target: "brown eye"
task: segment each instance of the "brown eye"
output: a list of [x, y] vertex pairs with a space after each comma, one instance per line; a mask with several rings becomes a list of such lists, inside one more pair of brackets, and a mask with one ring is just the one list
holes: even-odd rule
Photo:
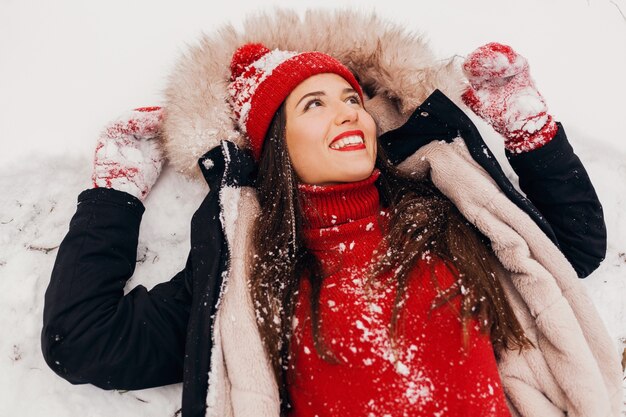
[[305, 111], [309, 110], [311, 108], [318, 107], [318, 105], [321, 106], [322, 104], [321, 100], [319, 98], [315, 98], [306, 103], [304, 110]]
[[346, 100], [347, 102], [360, 105], [361, 103], [360, 97], [356, 94], [349, 96]]

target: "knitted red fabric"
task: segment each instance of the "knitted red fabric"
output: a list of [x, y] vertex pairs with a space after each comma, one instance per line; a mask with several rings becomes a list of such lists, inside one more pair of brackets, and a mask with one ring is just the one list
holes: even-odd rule
[[557, 132], [558, 126], [548, 111], [544, 98], [538, 91], [531, 77], [527, 60], [509, 46], [497, 43], [490, 43], [478, 48], [469, 55], [464, 63], [463, 68], [470, 85], [462, 96], [463, 101], [479, 116], [492, 125], [495, 130], [504, 136], [506, 148], [513, 153], [528, 152], [541, 147], [550, 142]]
[[92, 179], [94, 187], [111, 188], [129, 193], [143, 201], [146, 197], [160, 174], [164, 160], [164, 156], [157, 139], [163, 119], [163, 111], [159, 106], [137, 108], [121, 116], [116, 120], [108, 124], [99, 137], [94, 155]]
[[277, 110], [294, 88], [311, 76], [323, 73], [334, 73], [345, 79], [363, 99], [361, 89], [355, 77], [346, 66], [336, 59], [326, 54], [315, 51], [301, 53], [276, 49], [271, 50], [261, 44], [246, 44], [237, 49], [233, 55], [231, 63], [231, 82], [228, 87], [228, 91], [233, 112], [239, 128], [249, 138], [254, 157], [259, 160], [265, 135]]
[[401, 316], [400, 340], [395, 350], [391, 349], [388, 331], [395, 294], [395, 283], [377, 285], [369, 296], [364, 286], [366, 271], [375, 249], [383, 236], [381, 227], [388, 219], [384, 211], [379, 210], [379, 194], [374, 184], [376, 173], [366, 180], [355, 183], [324, 187], [301, 186], [311, 227], [306, 232], [307, 245], [320, 260], [329, 276], [325, 278], [320, 297], [321, 332], [327, 345], [341, 364], [328, 363], [319, 357], [313, 344], [309, 302], [311, 290], [308, 280], [302, 280], [296, 308], [290, 362], [287, 376], [292, 406], [291, 417], [371, 416], [484, 416], [509, 416], [491, 343], [488, 337], [479, 333], [476, 321], [470, 324], [469, 350], [462, 351], [462, 328], [458, 315], [459, 301], [430, 311], [437, 291], [430, 277], [430, 266], [434, 267], [440, 287], [444, 289], [455, 283], [455, 277], [442, 262], [423, 260], [412, 271]]

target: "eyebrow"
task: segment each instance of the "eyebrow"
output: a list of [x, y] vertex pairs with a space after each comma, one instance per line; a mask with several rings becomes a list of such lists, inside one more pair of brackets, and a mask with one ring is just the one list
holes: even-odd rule
[[[304, 96], [301, 97], [301, 98], [298, 102], [295, 107], [298, 107], [302, 101], [308, 97], [313, 96], [324, 96], [327, 94], [323, 91], [316, 91], [305, 94]], [[342, 94], [344, 94], [356, 92], [357, 91], [353, 88], [349, 87], [342, 90]]]

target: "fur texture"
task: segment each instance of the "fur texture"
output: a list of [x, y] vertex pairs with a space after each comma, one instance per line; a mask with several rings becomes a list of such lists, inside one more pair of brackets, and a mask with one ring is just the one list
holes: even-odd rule
[[[247, 18], [242, 32], [238, 32], [232, 25], [226, 25], [210, 36], [206, 35], [181, 58], [171, 75], [165, 93], [166, 98], [164, 128], [165, 146], [169, 162], [179, 171], [189, 176], [200, 178], [196, 160], [222, 140], [230, 140], [242, 147], [248, 147], [247, 141], [236, 129], [227, 100], [227, 87], [230, 75], [229, 65], [233, 52], [246, 42], [261, 42], [271, 49], [302, 51], [318, 50], [335, 57], [351, 69], [369, 96], [381, 98], [388, 102], [386, 109], [394, 108], [394, 119], [401, 120], [406, 117], [437, 88], [458, 103], [466, 85], [460, 69], [460, 63], [452, 59], [437, 59], [420, 36], [379, 18], [374, 14], [362, 14], [352, 11], [334, 11], [310, 10], [301, 17], [294, 11], [277, 9]], [[385, 111], [386, 117], [377, 121], [380, 129], [386, 130], [400, 124], [390, 122], [390, 111]], [[379, 112], [375, 110], [371, 112], [376, 119]]]
[[[619, 416], [621, 404], [621, 375], [618, 354], [599, 316], [567, 260], [526, 214], [505, 197], [488, 174], [472, 159], [461, 139], [451, 144], [432, 142], [404, 162], [400, 168], [423, 175], [431, 175], [434, 183], [459, 207], [460, 211], [490, 239], [507, 278], [502, 283], [527, 334], [536, 347], [520, 355], [515, 352], [506, 352], [498, 363], [508, 402], [513, 416], [532, 417], [560, 416], [599, 417]], [[261, 42], [270, 48], [301, 51], [318, 50], [336, 57], [351, 69], [376, 104], [372, 112], [381, 131], [397, 126], [437, 87], [458, 103], [466, 85], [455, 60], [437, 60], [420, 37], [371, 15], [350, 12], [310, 11], [302, 17], [291, 11], [277, 10], [247, 19], [241, 32], [228, 25], [211, 36], [206, 36], [182, 58], [172, 74], [166, 93], [166, 113], [164, 128], [168, 158], [176, 169], [190, 176], [197, 176], [196, 159], [226, 138], [246, 148], [246, 141], [236, 130], [226, 98], [230, 59], [236, 48], [247, 42]], [[250, 248], [249, 233], [258, 205], [252, 189], [242, 189], [240, 193], [225, 189], [222, 202], [237, 201], [237, 221], [223, 221], [231, 253], [229, 272], [213, 331], [214, 343], [207, 404], [209, 416], [277, 416], [279, 408], [278, 392], [261, 341], [247, 284]]]
[[[464, 216], [474, 224], [491, 240], [493, 249], [501, 264], [504, 289], [525, 332], [535, 347], [520, 354], [516, 351], [505, 351], [497, 363], [512, 415], [523, 417], [620, 417], [622, 395], [619, 356], [597, 312], [575, 272], [564, 256], [530, 218], [503, 194], [488, 174], [473, 160], [461, 138], [453, 143], [433, 142], [422, 148], [399, 166], [402, 170], [420, 175], [430, 175], [436, 186], [454, 202]], [[244, 188], [241, 195], [237, 222], [226, 222], [225, 229], [231, 251], [231, 268], [214, 329], [215, 339], [208, 400], [208, 416], [259, 416], [276, 417], [280, 406], [277, 389], [255, 320], [254, 309], [248, 287], [247, 257], [251, 254], [249, 231], [258, 210], [258, 203], [252, 189]]]
[[258, 416], [278, 416], [280, 412], [280, 401], [270, 362], [265, 353], [258, 327], [247, 280], [250, 264], [247, 257], [251, 243], [251, 235], [249, 231], [258, 212], [258, 205], [254, 190], [249, 187], [240, 188], [226, 187], [221, 192], [222, 201], [235, 202], [235, 207], [230, 207], [230, 215], [236, 214], [236, 218], [226, 219], [224, 229], [231, 253], [228, 275], [225, 279], [225, 290], [221, 295], [213, 332], [214, 342], [209, 379], [209, 390], [207, 398], [207, 417]]
[[516, 412], [522, 416], [562, 416], [565, 410], [568, 416], [619, 416], [621, 404], [621, 371], [617, 352], [601, 319], [572, 267], [561, 252], [525, 213], [515, 206], [500, 190], [488, 174], [473, 160], [462, 139], [457, 139], [452, 144], [433, 142], [422, 148], [399, 166], [403, 171], [430, 175], [433, 182], [457, 207], [464, 216], [475, 225], [490, 239], [494, 251], [510, 279], [503, 280], [503, 286], [526, 333], [537, 349], [528, 350], [521, 355], [513, 351], [506, 351], [499, 360], [498, 365], [505, 391]]

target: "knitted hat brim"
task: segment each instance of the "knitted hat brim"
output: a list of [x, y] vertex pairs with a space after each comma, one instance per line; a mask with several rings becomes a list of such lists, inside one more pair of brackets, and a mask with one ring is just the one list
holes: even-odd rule
[[315, 75], [326, 73], [336, 74], [344, 78], [359, 95], [362, 101], [363, 97], [362, 90], [355, 77], [350, 70], [338, 61], [321, 52], [305, 52], [286, 60], [274, 69], [271, 75], [259, 85], [252, 98], [246, 128], [254, 157], [259, 160], [265, 137], [275, 113], [292, 91], [305, 80]]

